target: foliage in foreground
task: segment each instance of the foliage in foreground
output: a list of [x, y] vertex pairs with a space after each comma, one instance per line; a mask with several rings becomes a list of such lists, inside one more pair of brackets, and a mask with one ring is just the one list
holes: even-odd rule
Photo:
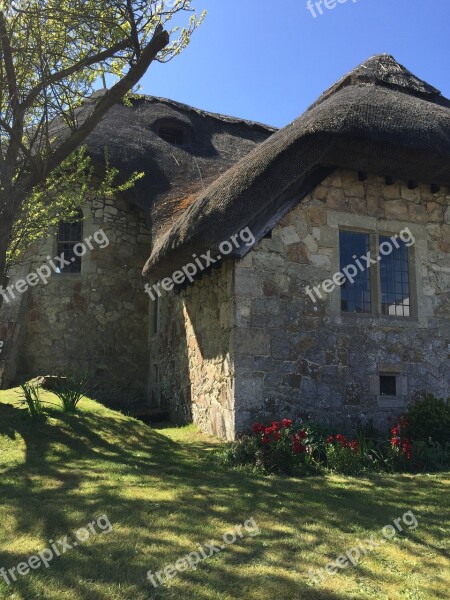
[[87, 382], [89, 378], [89, 374], [79, 374], [71, 377], [59, 379], [52, 389], [53, 393], [59, 398], [64, 412], [75, 412], [79, 403], [85, 394]]
[[40, 389], [39, 385], [31, 383], [26, 382], [20, 386], [20, 395], [23, 399], [23, 401], [27, 406], [29, 415], [32, 419], [39, 420], [45, 420], [46, 418], [43, 405], [40, 396]]
[[427, 394], [411, 406], [405, 416], [400, 416], [390, 425], [389, 440], [376, 434], [375, 430], [359, 428], [355, 439], [348, 439], [341, 433], [326, 434], [322, 428], [306, 423], [284, 419], [267, 424], [254, 423], [251, 434], [241, 436], [237, 441], [229, 444], [219, 451], [222, 461], [229, 465], [250, 467], [268, 473], [304, 474], [328, 470], [347, 475], [357, 475], [367, 472], [413, 472], [445, 470], [450, 467], [450, 432], [449, 403]]

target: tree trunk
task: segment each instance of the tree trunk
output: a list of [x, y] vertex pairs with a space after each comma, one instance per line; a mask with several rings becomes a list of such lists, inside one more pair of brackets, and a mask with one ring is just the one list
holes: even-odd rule
[[[0, 286], [5, 286], [8, 280], [7, 265], [7, 251], [11, 240], [14, 221], [14, 210], [16, 210], [18, 205], [18, 199], [11, 193], [7, 195], [3, 191], [0, 195]], [[3, 298], [0, 293], [0, 311], [3, 303]]]
[[[8, 220], [2, 219], [0, 222], [0, 286], [5, 286], [7, 283], [6, 260], [6, 255], [8, 247], [8, 243], [10, 238], [11, 232], [11, 225]], [[3, 302], [3, 297], [0, 293], [0, 312]]]

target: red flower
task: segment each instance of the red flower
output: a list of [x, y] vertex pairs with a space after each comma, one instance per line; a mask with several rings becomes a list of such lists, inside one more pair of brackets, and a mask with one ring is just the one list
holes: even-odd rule
[[399, 438], [395, 437], [394, 436], [391, 440], [392, 447], [393, 446], [399, 446], [399, 440], [400, 442]]
[[283, 427], [286, 428], [290, 428], [292, 424], [292, 420], [290, 419], [283, 419], [282, 424]]
[[274, 432], [273, 435], [274, 440], [277, 441], [281, 438], [281, 434], [278, 432]]
[[303, 430], [296, 433], [296, 437], [300, 440], [306, 439], [308, 435], [306, 431], [304, 430]]
[[297, 454], [305, 452], [306, 448], [305, 447], [302, 443], [298, 441], [294, 441], [293, 445], [292, 446], [292, 451]]
[[280, 423], [279, 421], [275, 421], [277, 422], [272, 422], [272, 427], [273, 431], [275, 431], [279, 429]]
[[328, 438], [327, 436], [326, 443], [331, 444], [334, 442], [334, 436], [329, 436]]
[[258, 423], [255, 423], [252, 428], [253, 432], [255, 433], [259, 433], [263, 431], [264, 430], [264, 426]]
[[267, 427], [264, 432], [266, 436], [269, 436], [272, 432], [273, 431], [272, 427]]
[[265, 435], [264, 435], [262, 439], [262, 443], [264, 444], [268, 444], [270, 441], [269, 437]]
[[409, 439], [405, 438], [402, 443], [402, 452], [403, 452], [409, 461], [411, 458], [411, 443]]
[[351, 441], [348, 445], [354, 453], [358, 453], [359, 451], [358, 441], [356, 440]]

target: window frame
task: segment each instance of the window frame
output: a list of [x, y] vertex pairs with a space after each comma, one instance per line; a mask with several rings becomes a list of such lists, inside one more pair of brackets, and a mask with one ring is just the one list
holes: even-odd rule
[[[415, 262], [416, 261], [415, 244], [407, 247], [408, 258], [409, 296], [410, 302], [409, 307], [410, 311], [408, 316], [400, 315], [387, 315], [382, 313], [382, 301], [381, 274], [380, 263], [370, 266], [371, 304], [372, 308], [371, 312], [353, 312], [343, 311], [341, 306], [342, 288], [338, 288], [339, 304], [339, 312], [344, 318], [348, 316], [353, 317], [369, 318], [398, 319], [403, 321], [414, 320], [418, 319], [418, 309], [416, 287]], [[399, 234], [394, 232], [383, 229], [377, 230], [370, 229], [363, 227], [339, 225], [337, 236], [338, 259], [339, 271], [340, 271], [341, 250], [340, 235], [344, 231], [368, 235], [368, 244], [371, 257], [379, 257], [380, 237], [392, 237]]]
[[[61, 250], [61, 246], [70, 244], [72, 248], [79, 244], [83, 244], [84, 220], [84, 214], [81, 208], [78, 209], [78, 215], [73, 220], [69, 221], [70, 220], [65, 221], [61, 220], [56, 227], [55, 240], [56, 256], [61, 256], [66, 251]], [[74, 239], [66, 240], [60, 240], [60, 228], [64, 225], [72, 225], [74, 224], [79, 225], [79, 239], [75, 240]], [[78, 256], [76, 261], [73, 262], [73, 265], [79, 264], [79, 270], [68, 269], [64, 267], [56, 274], [59, 275], [69, 276], [67, 275], [74, 276], [81, 275], [83, 268], [83, 256]]]

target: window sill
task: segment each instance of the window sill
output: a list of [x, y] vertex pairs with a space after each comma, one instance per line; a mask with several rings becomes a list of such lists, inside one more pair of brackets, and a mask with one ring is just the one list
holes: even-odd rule
[[363, 324], [384, 325], [412, 327], [416, 327], [419, 321], [417, 317], [402, 317], [391, 315], [382, 315], [359, 313], [340, 313], [338, 314], [333, 314], [332, 319], [336, 322], [340, 323], [344, 322], [359, 323]]
[[377, 398], [378, 407], [383, 408], [403, 408], [405, 405], [405, 401], [404, 397], [400, 396], [379, 395]]

